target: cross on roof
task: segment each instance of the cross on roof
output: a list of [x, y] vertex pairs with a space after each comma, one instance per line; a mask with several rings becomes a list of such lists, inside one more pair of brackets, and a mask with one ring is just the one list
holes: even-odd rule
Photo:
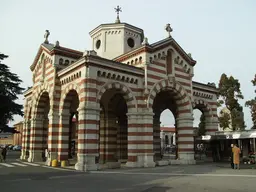
[[116, 14], [117, 12], [117, 16], [116, 23], [120, 23], [119, 14], [119, 12], [122, 12], [121, 7], [118, 5], [115, 9], [114, 7]]

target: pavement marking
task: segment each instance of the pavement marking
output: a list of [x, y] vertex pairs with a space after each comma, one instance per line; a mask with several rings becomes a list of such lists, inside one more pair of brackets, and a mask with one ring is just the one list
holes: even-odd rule
[[36, 164], [28, 162], [21, 162], [24, 164], [34, 166], [41, 166], [38, 164]]
[[22, 179], [18, 179], [8, 180], [4, 180], [2, 181], [9, 182], [13, 182], [24, 181], [28, 181], [32, 179], [28, 178], [24, 178]]
[[0, 163], [0, 165], [7, 167], [16, 167], [10, 164], [4, 163]]
[[48, 178], [50, 179], [56, 179], [67, 178], [76, 177], [85, 176], [86, 174], [85, 173], [83, 174], [70, 175], [58, 176], [54, 176]]
[[19, 166], [24, 167], [29, 166], [24, 164], [18, 163], [12, 163], [10, 164]]
[[190, 176], [207, 177], [241, 177], [256, 178], [256, 175], [251, 175], [233, 174], [207, 174], [209, 173], [203, 174], [192, 174], [180, 173], [182, 174], [176, 173], [161, 173], [143, 172], [122, 172], [100, 171], [90, 171], [90, 173], [103, 174], [116, 174], [133, 175], [149, 175], [166, 176]]
[[42, 166], [42, 167], [52, 169], [58, 170], [67, 171], [75, 172], [78, 170], [68, 169], [55, 167], [46, 166]]

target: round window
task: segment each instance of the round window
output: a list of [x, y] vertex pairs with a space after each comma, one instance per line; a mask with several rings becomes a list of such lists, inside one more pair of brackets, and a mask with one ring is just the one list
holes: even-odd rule
[[96, 42], [96, 48], [99, 49], [100, 48], [101, 42], [102, 41], [98, 40]]
[[131, 48], [133, 48], [135, 44], [134, 40], [132, 38], [128, 38], [127, 41], [128, 46]]

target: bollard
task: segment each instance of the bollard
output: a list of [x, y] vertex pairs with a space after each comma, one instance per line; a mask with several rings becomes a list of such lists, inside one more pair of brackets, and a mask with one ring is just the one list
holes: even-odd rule
[[52, 159], [52, 167], [57, 167], [58, 162], [57, 161], [55, 158], [53, 161]]
[[66, 161], [61, 161], [61, 167], [66, 167]]

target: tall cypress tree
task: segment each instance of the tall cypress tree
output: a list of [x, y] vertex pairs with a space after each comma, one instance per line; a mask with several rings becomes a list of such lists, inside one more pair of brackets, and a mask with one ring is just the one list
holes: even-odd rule
[[15, 102], [18, 98], [18, 95], [22, 94], [24, 89], [25, 88], [19, 87], [22, 82], [18, 76], [10, 71], [9, 67], [1, 62], [8, 57], [7, 55], [0, 53], [0, 104], [0, 132], [2, 131], [9, 132], [10, 130], [7, 124], [11, 120], [13, 120], [13, 116], [15, 115], [19, 115], [23, 116], [23, 106]]
[[[222, 74], [219, 83], [219, 94], [218, 96], [222, 98], [219, 100], [220, 104], [225, 104], [225, 105], [230, 112], [231, 126], [234, 131], [239, 129], [242, 130], [245, 128], [245, 125], [243, 117], [243, 107], [239, 104], [238, 100], [243, 98], [242, 91], [241, 93], [239, 80], [234, 78], [233, 76], [227, 77], [227, 75], [226, 74]], [[225, 115], [219, 120], [221, 121], [225, 120], [225, 122], [228, 122], [228, 119], [222, 119], [227, 117], [229, 116]], [[224, 124], [220, 124], [221, 127]], [[222, 127], [225, 128], [227, 127]]]
[[[252, 99], [247, 101], [245, 104], [245, 106], [249, 107], [251, 111], [251, 115], [253, 123], [253, 125], [252, 129], [256, 129], [256, 97]], [[255, 85], [256, 87], [256, 73], [255, 76], [253, 80], [251, 81], [254, 87]], [[256, 93], [256, 89], [254, 92]]]

